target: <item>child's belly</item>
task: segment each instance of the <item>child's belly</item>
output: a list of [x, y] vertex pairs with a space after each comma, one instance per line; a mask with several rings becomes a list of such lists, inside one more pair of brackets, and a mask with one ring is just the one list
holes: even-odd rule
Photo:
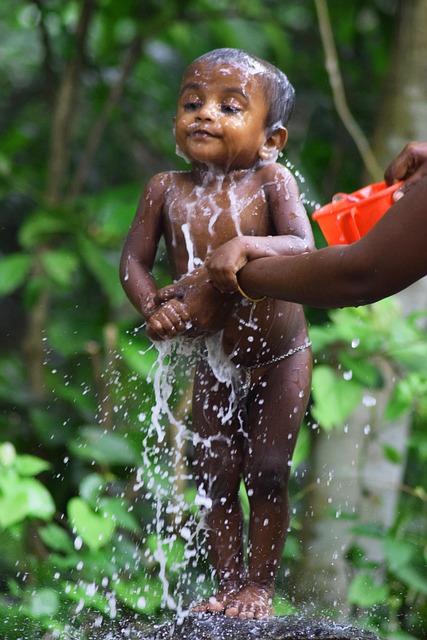
[[223, 333], [223, 347], [226, 354], [235, 364], [250, 367], [266, 364], [290, 350], [303, 345], [307, 335], [307, 329], [303, 309], [300, 305], [294, 304], [268, 298], [266, 300], [256, 304], [242, 302], [230, 318], [226, 322]]

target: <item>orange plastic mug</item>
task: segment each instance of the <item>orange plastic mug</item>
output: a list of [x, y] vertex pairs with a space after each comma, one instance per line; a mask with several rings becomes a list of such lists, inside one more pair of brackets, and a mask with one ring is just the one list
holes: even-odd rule
[[384, 182], [379, 182], [365, 187], [350, 194], [339, 193], [333, 197], [332, 202], [313, 212], [313, 220], [317, 221], [329, 245], [338, 244], [350, 244], [358, 240], [368, 232], [394, 203], [393, 198], [393, 193], [403, 182], [399, 182], [388, 187]]

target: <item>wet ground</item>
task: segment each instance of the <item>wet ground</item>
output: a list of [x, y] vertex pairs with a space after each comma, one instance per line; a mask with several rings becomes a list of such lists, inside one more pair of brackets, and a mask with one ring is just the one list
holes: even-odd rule
[[276, 617], [265, 620], [238, 619], [215, 615], [200, 615], [188, 617], [180, 623], [175, 621], [149, 627], [138, 624], [135, 620], [118, 630], [108, 630], [104, 628], [90, 634], [89, 640], [120, 640], [124, 639], [135, 640], [380, 640], [375, 634], [349, 626], [295, 616]]

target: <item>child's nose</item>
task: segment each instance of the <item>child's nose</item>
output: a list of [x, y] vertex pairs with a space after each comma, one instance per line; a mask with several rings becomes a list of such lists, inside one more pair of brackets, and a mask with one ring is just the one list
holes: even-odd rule
[[214, 120], [215, 118], [215, 112], [216, 108], [213, 102], [207, 102], [204, 103], [198, 112], [198, 116], [200, 119], [209, 120]]

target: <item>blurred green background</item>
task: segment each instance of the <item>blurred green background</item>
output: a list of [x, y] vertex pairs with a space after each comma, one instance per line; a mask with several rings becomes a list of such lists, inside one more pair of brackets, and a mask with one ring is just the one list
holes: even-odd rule
[[[297, 107], [291, 120], [285, 158], [296, 175], [309, 213], [339, 192], [350, 192], [369, 182], [379, 181], [388, 162], [411, 139], [427, 140], [427, 3], [423, 0], [158, 0], [33, 0], [2, 0], [0, 7], [0, 557], [0, 634], [6, 638], [87, 638], [88, 629], [135, 615], [141, 620], [158, 620], [174, 615], [208, 588], [211, 580], [204, 556], [189, 560], [182, 527], [197, 527], [193, 484], [177, 466], [178, 456], [160, 454], [150, 427], [154, 393], [151, 368], [157, 356], [144, 335], [142, 323], [121, 290], [117, 272], [120, 251], [144, 184], [156, 171], [186, 167], [175, 154], [171, 124], [182, 71], [197, 56], [215, 47], [241, 47], [274, 63], [286, 73], [296, 89]], [[365, 308], [325, 312], [307, 308], [315, 359], [312, 400], [294, 461], [292, 526], [277, 584], [276, 613], [309, 613], [354, 623], [391, 640], [424, 639], [427, 622], [426, 432], [427, 344], [425, 337], [426, 288], [423, 283], [402, 295]], [[190, 389], [184, 366], [171, 380], [174, 411], [182, 412]], [[179, 518], [167, 513], [169, 488], [176, 478], [187, 509]], [[171, 280], [161, 254], [155, 272], [163, 285]], [[179, 453], [174, 426], [166, 425], [171, 450]], [[317, 225], [313, 225], [318, 248], [325, 244]], [[161, 527], [152, 523], [161, 500]]]

